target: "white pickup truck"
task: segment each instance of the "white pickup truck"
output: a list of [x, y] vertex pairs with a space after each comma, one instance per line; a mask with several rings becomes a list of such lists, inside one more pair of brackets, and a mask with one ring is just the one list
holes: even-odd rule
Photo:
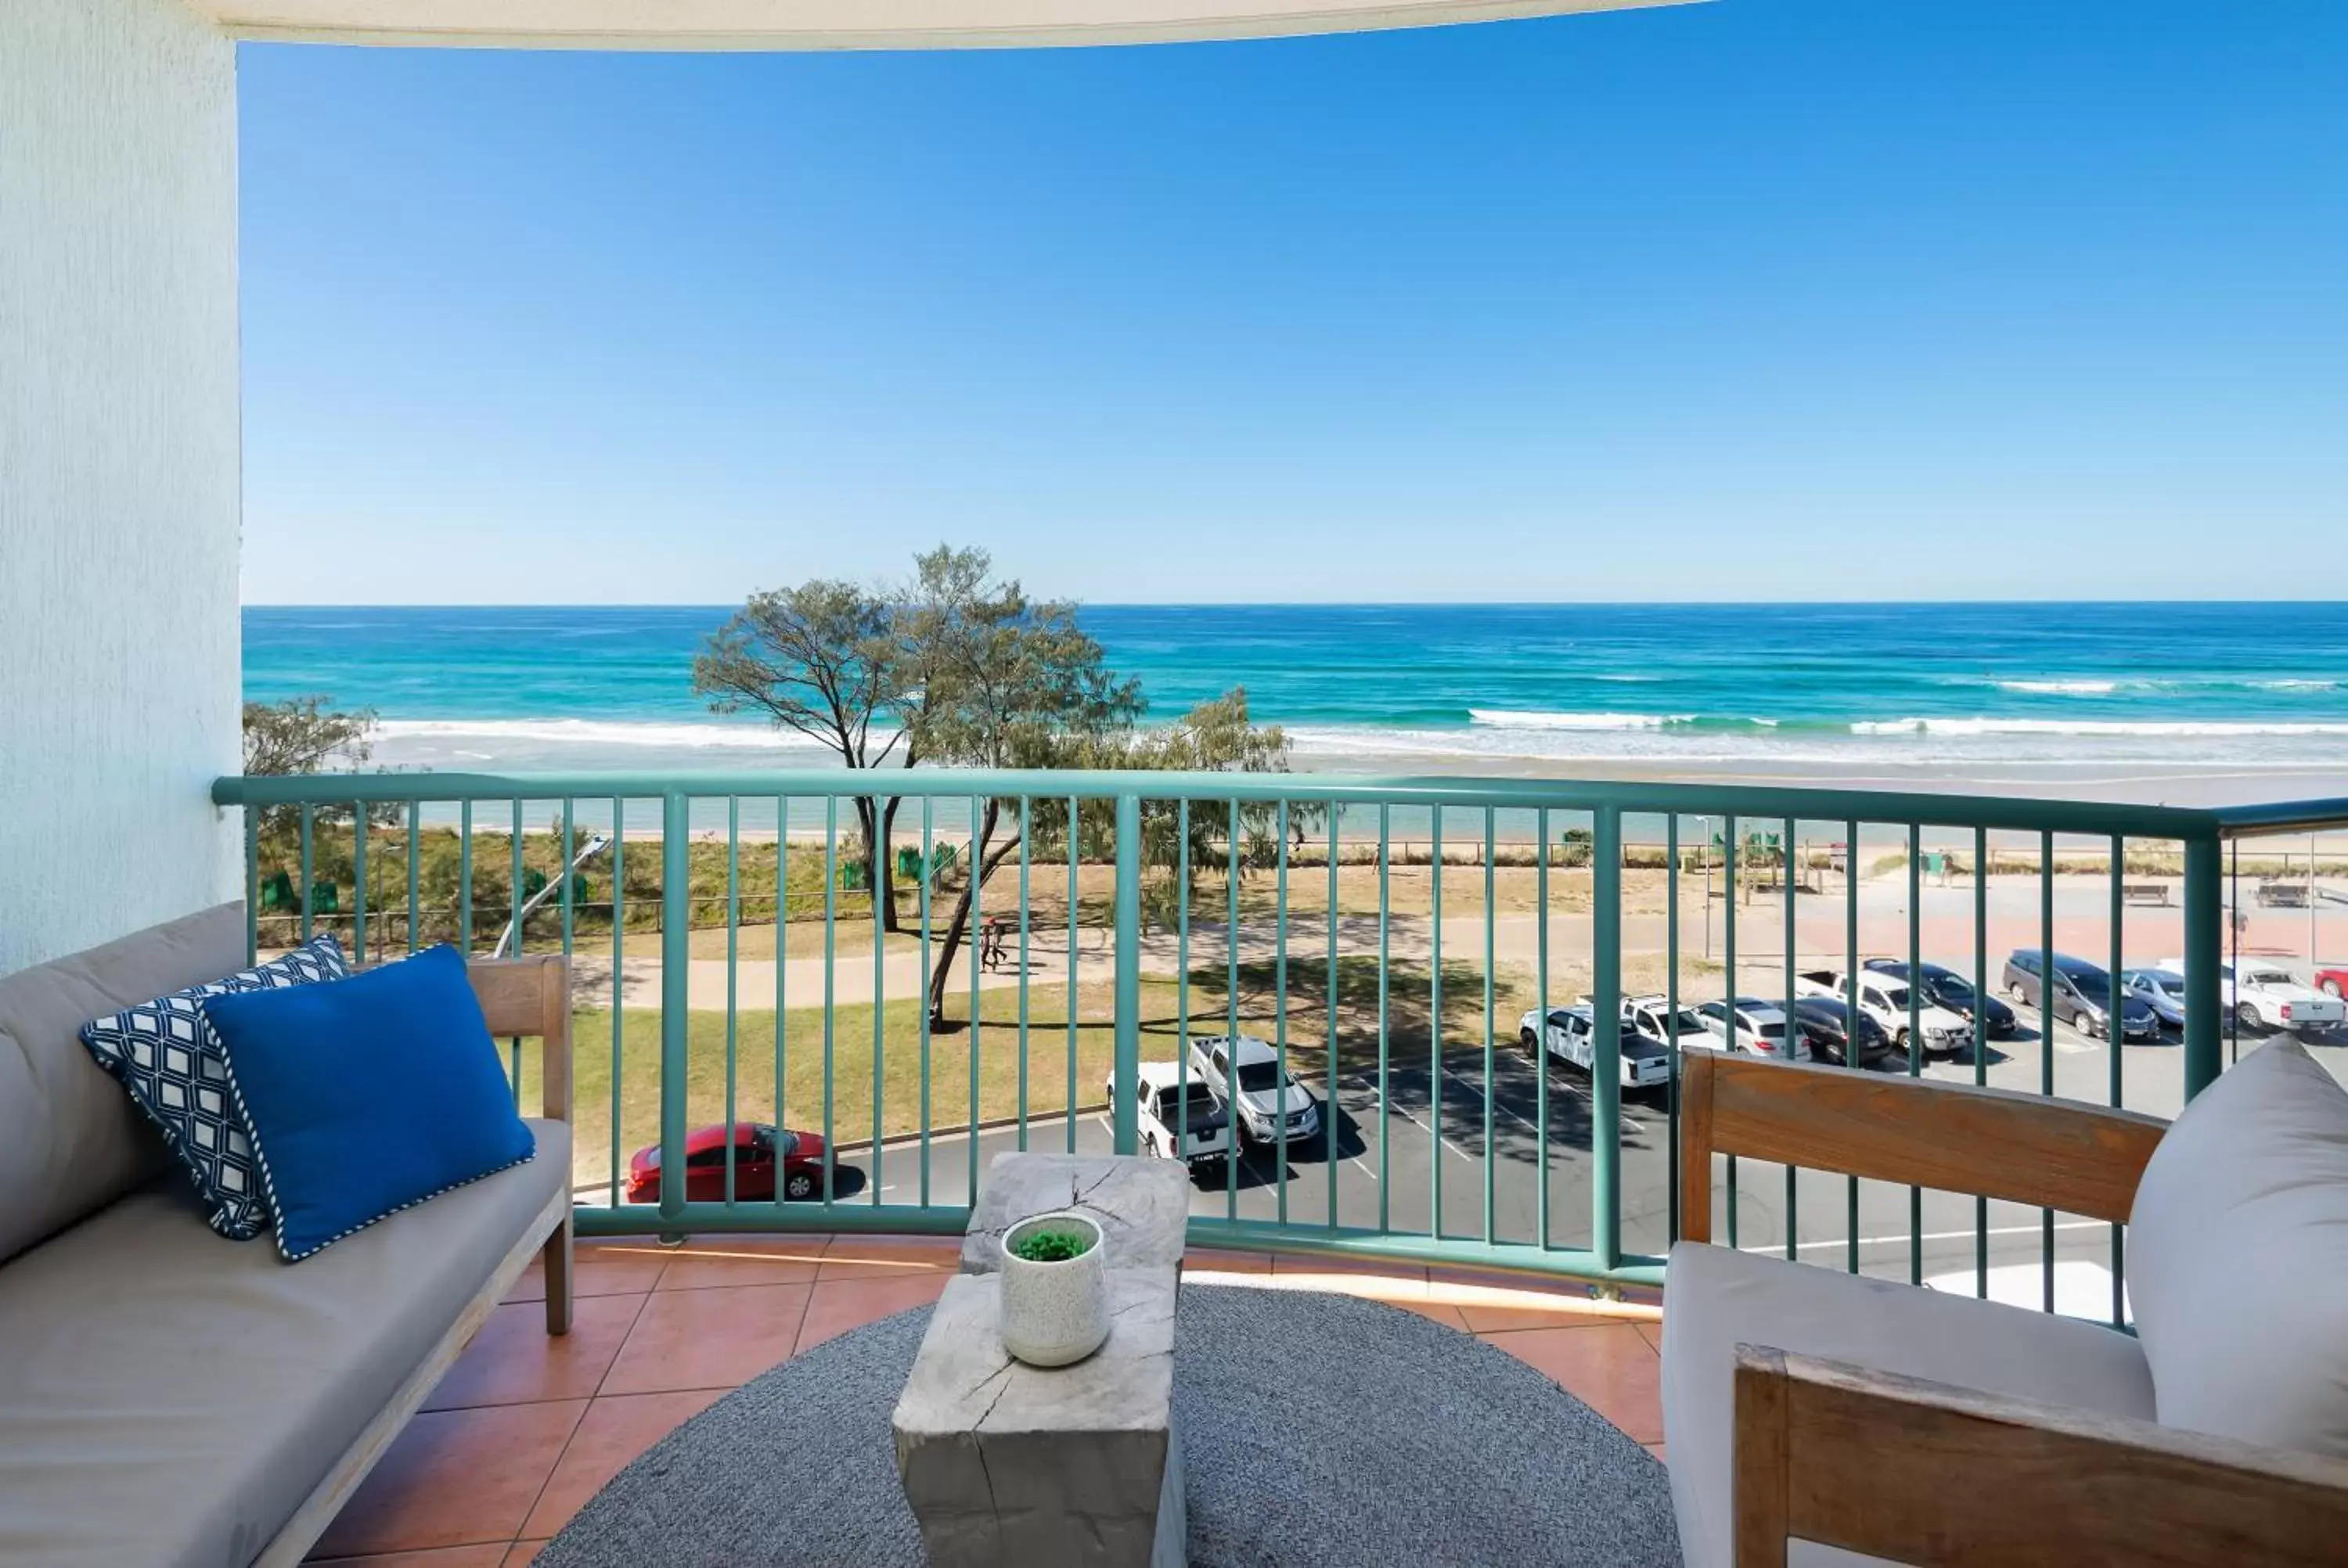
[[[1143, 1153], [1182, 1160], [1192, 1167], [1219, 1166], [1233, 1154], [1232, 1121], [1230, 1108], [1206, 1081], [1193, 1071], [1184, 1082], [1177, 1062], [1169, 1061], [1142, 1062], [1137, 1112], [1139, 1145]], [[1113, 1105], [1116, 1088], [1113, 1073], [1105, 1082], [1105, 1091]]]
[[[1519, 1044], [1538, 1061], [1543, 1058], [1592, 1072], [1596, 1052], [1591, 1008], [1586, 1004], [1551, 1009], [1545, 1030], [1538, 1009], [1527, 1010], [1519, 1020]], [[1630, 1090], [1668, 1085], [1672, 1072], [1668, 1043], [1634, 1029], [1618, 1029], [1620, 1083]]]
[[[1878, 1024], [1902, 1052], [1910, 1047], [1910, 992], [1908, 982], [1864, 969], [1857, 976], [1859, 1009]], [[1919, 996], [1915, 1020], [1925, 1052], [1954, 1052], [1971, 1049], [1975, 1034], [1971, 1021], [1962, 1014], [1938, 1005], [1925, 996]], [[1839, 970], [1828, 968], [1801, 972], [1797, 978], [1797, 993], [1848, 1000], [1849, 976]]]
[[[2233, 963], [2219, 964], [2221, 1005], [2234, 1012], [2241, 1027], [2253, 1030], [2324, 1030], [2340, 1028], [2348, 1019], [2348, 1002], [2309, 987], [2280, 964], [2262, 960], [2244, 960], [2238, 975]], [[2177, 957], [2162, 959], [2158, 967], [2182, 975], [2185, 962]]]

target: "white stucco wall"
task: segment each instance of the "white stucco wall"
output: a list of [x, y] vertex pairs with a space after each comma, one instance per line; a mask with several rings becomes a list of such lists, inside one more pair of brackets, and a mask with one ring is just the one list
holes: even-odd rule
[[0, 0], [0, 974], [233, 896], [238, 830], [208, 803], [209, 782], [238, 761], [240, 443], [234, 46], [180, 0]]

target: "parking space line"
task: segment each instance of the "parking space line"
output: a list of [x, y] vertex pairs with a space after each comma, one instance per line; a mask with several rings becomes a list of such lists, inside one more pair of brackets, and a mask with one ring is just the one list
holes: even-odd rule
[[[1386, 1107], [1391, 1112], [1400, 1115], [1434, 1137], [1454, 1154], [1471, 1163], [1478, 1163], [1477, 1158], [1451, 1141], [1447, 1136], [1437, 1132], [1432, 1126], [1404, 1107], [1387, 1102]], [[1368, 1089], [1375, 1097], [1379, 1093], [1375, 1084], [1357, 1074], [1354, 1080], [1357, 1086]]]

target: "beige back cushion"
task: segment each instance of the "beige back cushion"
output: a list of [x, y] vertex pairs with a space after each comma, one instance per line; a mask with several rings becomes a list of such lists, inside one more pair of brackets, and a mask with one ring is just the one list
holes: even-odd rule
[[162, 1140], [116, 1081], [98, 1066], [77, 1037], [81, 1024], [158, 996], [222, 977], [245, 967], [243, 906], [231, 903], [126, 937], [90, 950], [0, 978], [0, 1261], [19, 1253], [154, 1177], [169, 1162]]
[[2188, 1105], [2162, 1140], [2145, 1171], [2132, 1212], [2126, 1255], [2129, 1290], [2161, 1423], [2348, 1459], [2348, 1092], [2296, 1041], [2278, 1039], [2251, 1052]]

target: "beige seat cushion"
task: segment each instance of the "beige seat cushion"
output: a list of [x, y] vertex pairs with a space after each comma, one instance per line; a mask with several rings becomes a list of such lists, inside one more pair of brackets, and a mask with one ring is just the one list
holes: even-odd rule
[[2127, 1252], [2130, 1299], [2154, 1379], [2160, 1421], [2244, 1440], [2348, 1458], [2348, 1092], [2296, 1041], [2277, 1039], [2250, 1053], [2186, 1107], [2147, 1163], [2132, 1213]]
[[[1730, 1548], [1732, 1375], [1736, 1344], [1756, 1344], [1984, 1390], [2150, 1419], [2154, 1409], [2152, 1382], [2137, 1340], [2094, 1324], [1720, 1247], [1683, 1242], [1670, 1253], [1666, 1278], [1662, 1392], [1669, 1467], [1683, 1553], [1690, 1568], [1729, 1568]], [[1788, 1548], [1793, 1563], [1849, 1564], [1878, 1561], [1806, 1542]]]
[[241, 1568], [268, 1542], [440, 1338], [532, 1220], [566, 1186], [572, 1163], [568, 1127], [535, 1120], [536, 1158], [367, 1228], [298, 1266], [283, 1265], [265, 1241], [230, 1243], [208, 1230], [197, 1199], [179, 1181], [139, 1191], [0, 1268], [0, 1565], [68, 1568]]

